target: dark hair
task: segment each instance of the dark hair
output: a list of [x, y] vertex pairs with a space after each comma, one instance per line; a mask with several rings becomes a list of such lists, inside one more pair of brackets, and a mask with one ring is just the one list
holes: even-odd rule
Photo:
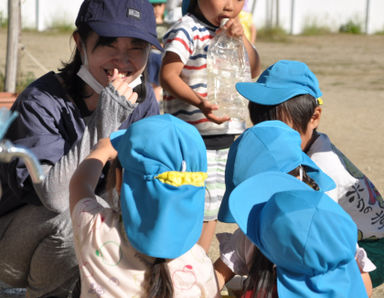
[[146, 297], [151, 298], [169, 298], [173, 297], [174, 292], [173, 285], [169, 271], [168, 266], [168, 261], [163, 258], [156, 258], [149, 269], [146, 271], [144, 279], [145, 281]]
[[[76, 46], [70, 62], [66, 63], [63, 62], [63, 67], [59, 68], [60, 74], [63, 80], [69, 95], [74, 101], [79, 108], [83, 115], [86, 116], [90, 114], [90, 112], [84, 114], [84, 111], [88, 111], [85, 103], [83, 99], [90, 96], [90, 94], [86, 94], [84, 86], [86, 85], [81, 78], [77, 76], [77, 72], [78, 72], [82, 64], [81, 56], [79, 51]], [[74, 34], [78, 33], [82, 41], [86, 42], [90, 35], [93, 31], [86, 23], [82, 23], [73, 33]], [[106, 37], [100, 36], [94, 48], [111, 44], [116, 41], [116, 37]], [[133, 90], [138, 93], [138, 103], [145, 99], [147, 92], [145, 87], [145, 83], [142, 83]], [[143, 74], [143, 82], [145, 82], [147, 76], [146, 69]]]
[[[274, 264], [261, 253], [259, 249], [255, 245], [255, 250], [253, 256], [253, 261], [249, 273], [248, 277], [245, 281], [243, 286], [244, 293], [251, 290], [253, 298], [265, 298], [270, 297], [271, 294], [273, 298], [277, 296], [275, 292], [276, 278], [276, 274]], [[303, 177], [302, 181], [308, 185], [315, 190], [319, 190], [318, 186], [314, 180], [308, 176], [304, 168], [302, 169]], [[303, 166], [299, 166], [287, 174], [289, 174], [295, 177], [300, 176], [300, 167]]]
[[[169, 272], [167, 259], [161, 258], [152, 258], [140, 253], [135, 254], [149, 267], [145, 273], [144, 282], [144, 286], [143, 286], [146, 291], [145, 297], [153, 298], [157, 297], [162, 298], [169, 298], [173, 297], [174, 290], [172, 280]], [[120, 212], [120, 205], [119, 194], [115, 193], [116, 179], [116, 169], [122, 169], [121, 164], [117, 158], [111, 161], [108, 171], [107, 178], [107, 183], [108, 201], [111, 205], [111, 206], [115, 211]]]
[[[305, 166], [303, 166], [303, 168], [302, 175], [303, 173], [302, 181], [312, 188], [313, 189], [317, 191], [321, 190], [320, 189], [317, 183], [309, 176], [308, 175], [305, 169]], [[288, 173], [289, 174], [295, 177], [298, 177], [300, 174], [300, 168], [301, 166], [298, 167]]]
[[193, 13], [197, 12], [195, 10], [198, 6], [197, 0], [190, 0], [189, 5], [187, 11], [189, 13], [195, 14]]
[[271, 106], [261, 105], [250, 101], [248, 105], [251, 120], [254, 125], [259, 123], [263, 121], [274, 120], [279, 120], [285, 122], [291, 122], [294, 129], [301, 133], [305, 133], [307, 130], [307, 126], [315, 110], [318, 105], [317, 101], [314, 97], [309, 94], [304, 94], [302, 95], [298, 95], [280, 104]]

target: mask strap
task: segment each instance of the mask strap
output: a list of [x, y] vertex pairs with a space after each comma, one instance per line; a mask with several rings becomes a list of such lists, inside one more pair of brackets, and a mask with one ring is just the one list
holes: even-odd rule
[[88, 62], [85, 44], [82, 40], [82, 47], [84, 59], [80, 68], [77, 74], [83, 81], [87, 84], [98, 94], [100, 94], [104, 87], [104, 86], [99, 83], [93, 76], [89, 71], [88, 66]]

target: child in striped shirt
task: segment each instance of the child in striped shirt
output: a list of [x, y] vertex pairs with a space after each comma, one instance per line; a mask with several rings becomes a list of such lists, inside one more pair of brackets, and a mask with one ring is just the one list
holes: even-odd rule
[[213, 114], [214, 110], [220, 109], [220, 107], [213, 105], [206, 100], [207, 92], [207, 49], [212, 38], [217, 34], [221, 19], [229, 17], [229, 21], [220, 30], [225, 30], [229, 36], [242, 38], [249, 57], [252, 77], [256, 77], [260, 71], [260, 62], [258, 54], [255, 48], [246, 38], [238, 16], [244, 6], [244, 1], [232, 0], [225, 1], [211, 0], [200, 1], [196, 0], [191, 0], [189, 4], [183, 1], [184, 15], [179, 21], [175, 23], [165, 35], [163, 41], [165, 51], [160, 72], [160, 82], [164, 91], [164, 111], [180, 118], [195, 126], [202, 136], [207, 148], [208, 172], [204, 222], [203, 231], [199, 243], [208, 251], [215, 229], [218, 211], [225, 190], [224, 173], [228, 151], [236, 136], [242, 133], [245, 126], [236, 124], [227, 117], [218, 117]]

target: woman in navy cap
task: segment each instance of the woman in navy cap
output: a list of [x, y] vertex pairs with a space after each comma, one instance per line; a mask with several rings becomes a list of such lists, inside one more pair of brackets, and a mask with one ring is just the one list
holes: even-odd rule
[[[47, 178], [39, 185], [33, 185], [24, 163], [19, 158], [9, 163], [0, 164], [0, 177], [4, 191], [0, 204], [0, 280], [14, 287], [26, 287], [28, 297], [67, 297], [79, 277], [77, 263], [73, 246], [72, 228], [68, 208], [68, 184], [73, 172], [100, 138], [104, 138], [121, 126], [125, 128], [139, 119], [159, 113], [159, 107], [150, 85], [146, 82], [145, 71], [151, 45], [161, 49], [156, 37], [156, 25], [152, 6], [148, 1], [130, 0], [87, 0], [82, 3], [76, 21], [76, 29], [73, 35], [76, 45], [73, 59], [57, 72], [50, 72], [35, 81], [20, 94], [12, 108], [20, 114], [13, 123], [5, 137], [17, 145], [27, 147], [36, 155], [43, 167]], [[98, 193], [103, 193], [103, 184], [99, 183]]]

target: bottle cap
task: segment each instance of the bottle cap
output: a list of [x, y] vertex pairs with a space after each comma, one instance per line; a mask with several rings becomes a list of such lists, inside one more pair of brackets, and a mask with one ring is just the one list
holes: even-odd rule
[[220, 27], [223, 27], [229, 20], [229, 18], [224, 18], [222, 19], [221, 19], [220, 23]]

